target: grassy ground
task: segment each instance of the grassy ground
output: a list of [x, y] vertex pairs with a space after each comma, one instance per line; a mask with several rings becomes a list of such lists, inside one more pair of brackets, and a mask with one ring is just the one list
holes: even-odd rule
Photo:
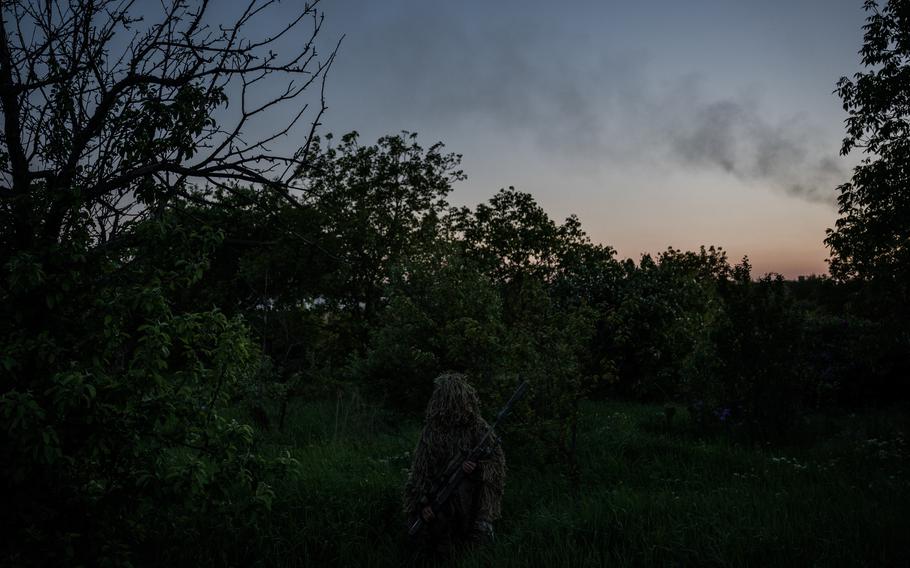
[[[526, 448], [506, 448], [510, 471], [495, 545], [464, 552], [451, 566], [715, 566], [864, 566], [910, 565], [910, 533], [906, 516], [910, 509], [910, 477], [906, 415], [881, 413], [843, 416], [805, 425], [814, 435], [796, 447], [743, 447], [724, 436], [700, 437], [691, 432], [683, 412], [668, 431], [661, 407], [624, 403], [594, 403], [586, 407], [579, 447], [582, 475], [581, 486], [575, 491], [561, 473], [560, 464], [548, 464]], [[401, 423], [375, 411], [353, 409], [349, 402], [302, 404], [292, 409], [284, 431], [262, 433], [270, 451], [289, 451], [300, 463], [299, 475], [277, 487], [271, 523], [262, 532], [256, 559], [269, 566], [399, 566], [407, 560], [399, 498], [419, 424]]]

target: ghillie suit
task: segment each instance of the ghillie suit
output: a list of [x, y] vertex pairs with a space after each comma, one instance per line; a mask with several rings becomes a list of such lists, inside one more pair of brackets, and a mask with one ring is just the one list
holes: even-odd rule
[[[427, 406], [425, 424], [415, 450], [404, 497], [404, 511], [410, 520], [420, 514], [425, 504], [420, 500], [430, 489], [434, 481], [456, 455], [466, 455], [481, 439], [489, 428], [487, 422], [481, 417], [478, 395], [461, 374], [447, 373], [436, 378], [434, 391]], [[479, 462], [476, 469], [461, 484], [432, 522], [428, 523], [418, 538], [425, 552], [444, 555], [449, 553], [453, 544], [482, 540], [492, 538], [492, 522], [499, 518], [506, 471], [504, 454], [497, 441], [493, 441], [489, 455]]]

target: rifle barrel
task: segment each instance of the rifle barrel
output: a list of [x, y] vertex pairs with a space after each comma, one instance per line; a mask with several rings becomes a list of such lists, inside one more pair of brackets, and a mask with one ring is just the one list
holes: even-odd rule
[[522, 398], [528, 389], [529, 385], [528, 381], [524, 381], [519, 386], [502, 409], [497, 416], [494, 426], [497, 424], [510, 413], [511, 409], [515, 402]]

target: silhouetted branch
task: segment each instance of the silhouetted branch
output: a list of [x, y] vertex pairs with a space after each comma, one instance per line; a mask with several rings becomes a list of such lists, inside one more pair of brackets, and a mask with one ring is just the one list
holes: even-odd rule
[[[100, 238], [121, 226], [127, 216], [186, 192], [186, 187], [236, 181], [278, 191], [291, 200], [295, 191], [304, 190], [293, 174], [306, 168], [310, 145], [325, 109], [325, 79], [340, 45], [340, 40], [322, 57], [316, 48], [324, 17], [317, 0], [305, 3], [289, 17], [273, 18], [279, 29], [258, 38], [244, 37], [254, 19], [266, 17], [278, 7], [277, 0], [250, 0], [229, 24], [213, 24], [209, 1], [172, 0], [161, 4], [157, 21], [147, 13], [147, 7], [127, 0], [15, 0], [2, 3], [0, 33], [0, 104], [4, 117], [0, 135], [0, 203], [41, 220], [41, 236], [56, 240], [86, 210], [95, 216]], [[292, 133], [309, 111], [314, 114], [298, 152], [275, 154], [269, 146]], [[249, 139], [253, 125], [280, 111], [285, 118], [275, 126]], [[320, 88], [318, 110], [307, 103], [306, 94], [318, 81]], [[279, 45], [298, 37], [297, 48], [280, 55]]]

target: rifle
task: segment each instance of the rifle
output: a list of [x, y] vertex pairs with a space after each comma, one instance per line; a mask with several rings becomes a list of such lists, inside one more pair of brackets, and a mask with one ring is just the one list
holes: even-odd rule
[[[429, 491], [420, 501], [430, 507], [434, 514], [445, 504], [455, 490], [462, 482], [466, 475], [462, 468], [462, 464], [466, 461], [476, 462], [481, 456], [489, 451], [487, 444], [490, 439], [495, 437], [494, 430], [510, 412], [513, 405], [525, 395], [529, 385], [526, 381], [521, 383], [508, 401], [498, 414], [494, 422], [488, 429], [477, 445], [464, 457], [460, 454], [453, 457], [442, 474], [438, 477]], [[408, 531], [409, 536], [415, 536], [425, 523], [421, 510], [414, 521], [410, 525]]]

